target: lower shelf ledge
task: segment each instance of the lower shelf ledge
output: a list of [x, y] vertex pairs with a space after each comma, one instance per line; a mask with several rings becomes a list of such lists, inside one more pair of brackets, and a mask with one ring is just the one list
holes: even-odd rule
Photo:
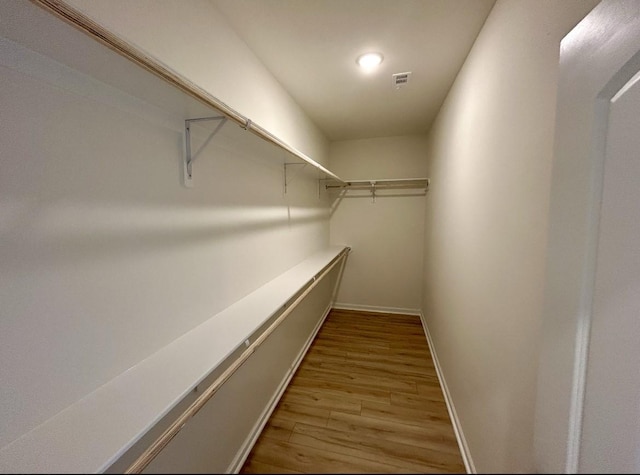
[[349, 250], [344, 246], [333, 246], [317, 253], [214, 316], [115, 378], [0, 450], [0, 473], [102, 473], [153, 427], [250, 337], [326, 267]]

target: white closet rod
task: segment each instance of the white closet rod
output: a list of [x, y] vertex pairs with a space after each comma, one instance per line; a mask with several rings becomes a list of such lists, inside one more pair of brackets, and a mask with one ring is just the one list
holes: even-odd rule
[[272, 134], [192, 82], [172, 71], [153, 58], [147, 55], [132, 45], [124, 41], [79, 11], [62, 0], [31, 0], [36, 4], [43, 7], [130, 60], [163, 79], [192, 97], [216, 109], [245, 129], [267, 141], [285, 150], [306, 163], [311, 165], [329, 177], [339, 182], [344, 183], [342, 179], [303, 153]]

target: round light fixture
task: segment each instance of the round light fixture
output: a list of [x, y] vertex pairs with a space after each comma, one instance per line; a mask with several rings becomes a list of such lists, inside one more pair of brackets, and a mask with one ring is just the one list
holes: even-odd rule
[[382, 61], [383, 57], [381, 53], [372, 52], [370, 53], [366, 53], [359, 56], [356, 61], [357, 63], [364, 71], [369, 72], [373, 71]]

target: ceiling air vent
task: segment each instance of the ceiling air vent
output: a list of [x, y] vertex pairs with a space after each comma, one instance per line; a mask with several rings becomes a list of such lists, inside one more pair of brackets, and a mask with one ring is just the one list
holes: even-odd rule
[[405, 72], [401, 73], [397, 73], [392, 75], [392, 85], [394, 89], [399, 89], [407, 85], [409, 81], [411, 74], [411, 72]]

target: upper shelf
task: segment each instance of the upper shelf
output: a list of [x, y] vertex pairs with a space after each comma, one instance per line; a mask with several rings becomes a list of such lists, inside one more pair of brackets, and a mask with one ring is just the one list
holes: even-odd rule
[[[319, 171], [320, 176], [344, 183], [341, 178], [299, 150], [274, 135], [200, 87], [114, 34], [62, 0], [31, 0], [36, 4], [66, 21], [54, 26], [34, 7], [34, 14], [27, 18], [17, 14], [7, 26], [5, 21], [0, 33], [52, 58], [149, 102], [155, 104], [161, 103], [164, 110], [177, 110], [189, 120], [219, 114], [262, 139], [288, 152], [294, 161], [310, 165]], [[67, 26], [67, 22], [97, 41], [89, 42], [78, 37], [85, 37], [80, 32]], [[46, 23], [46, 28], [37, 28], [37, 22]], [[77, 54], [81, 50], [92, 54]], [[59, 40], [52, 41], [52, 34]], [[148, 79], [155, 76], [154, 80]]]

